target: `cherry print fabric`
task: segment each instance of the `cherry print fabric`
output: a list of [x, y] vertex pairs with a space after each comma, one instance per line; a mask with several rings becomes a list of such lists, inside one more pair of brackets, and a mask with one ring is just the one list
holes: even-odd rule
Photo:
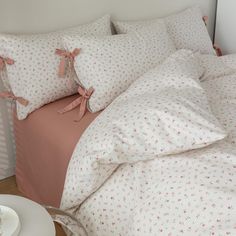
[[[235, 200], [235, 160], [236, 150], [232, 149], [231, 144], [225, 145], [225, 141], [221, 141], [226, 135], [218, 121], [211, 112], [205, 93], [200, 84], [199, 79], [203, 72], [202, 68], [197, 56], [186, 50], [181, 50], [169, 57], [162, 65], [155, 68], [146, 73], [137, 80], [109, 106], [97, 118], [86, 131], [75, 148], [68, 170], [61, 204], [61, 208], [74, 214], [84, 227], [88, 235], [95, 236], [125, 235], [129, 236], [184, 235], [224, 235], [235, 232], [234, 206]], [[84, 236], [83, 232], [74, 235]]]
[[235, 64], [236, 58], [236, 54], [228, 54], [230, 55], [225, 55], [217, 58], [224, 63], [226, 65], [231, 68], [236, 69], [236, 62]]
[[201, 55], [199, 54], [200, 59], [205, 72], [201, 79], [201, 81], [209, 80], [223, 77], [228, 75], [232, 75], [234, 76], [236, 72], [236, 62], [235, 64], [236, 58], [236, 54], [227, 55], [225, 56], [219, 57], [212, 55]]
[[[170, 35], [177, 49], [189, 49], [194, 51], [198, 51], [204, 54], [211, 54], [215, 55], [215, 51], [214, 51], [210, 37], [206, 27], [202, 19], [202, 15], [201, 11], [199, 7], [192, 7], [180, 13], [164, 18], [167, 28], [168, 32]], [[157, 20], [127, 22], [123, 21], [112, 21], [118, 34], [127, 33], [135, 31], [141, 28], [146, 27], [149, 25], [154, 25], [161, 19], [155, 19]]]
[[0, 56], [12, 58], [15, 62], [12, 66], [7, 66], [7, 70], [1, 76], [7, 90], [11, 89], [15, 96], [24, 98], [29, 101], [29, 105], [25, 107], [17, 102], [17, 114], [19, 119], [21, 120], [26, 118], [28, 114], [46, 104], [56, 100], [76, 93], [78, 86], [74, 77], [76, 77], [74, 70], [66, 74], [65, 78], [59, 78], [58, 73], [58, 69], [61, 58], [54, 53], [57, 48], [62, 49], [63, 47], [61, 39], [63, 35], [81, 35], [85, 36], [96, 35], [111, 35], [110, 17], [108, 15], [92, 23], [61, 31], [46, 34], [32, 35], [0, 35]]
[[74, 37], [68, 36], [64, 37], [64, 46], [70, 51], [74, 48], [81, 48], [80, 54], [75, 58], [75, 68], [77, 75], [77, 82], [83, 85], [87, 89], [93, 86], [94, 92], [88, 103], [88, 107], [91, 112], [96, 112], [101, 110], [108, 106], [114, 99], [127, 89], [129, 85], [144, 73], [162, 62], [176, 50], [173, 43], [169, 37], [166, 30], [165, 24], [161, 21], [153, 30], [151, 26], [145, 29], [130, 34], [99, 37]]
[[203, 81], [202, 85], [205, 89], [207, 91], [208, 99], [212, 105], [212, 109], [214, 113], [224, 126], [228, 133], [228, 141], [235, 145], [236, 143], [236, 121], [235, 117], [236, 113], [236, 54], [228, 55], [220, 57], [207, 57], [207, 61], [205, 55], [201, 55], [202, 61], [208, 62], [205, 65], [208, 72], [212, 73]]

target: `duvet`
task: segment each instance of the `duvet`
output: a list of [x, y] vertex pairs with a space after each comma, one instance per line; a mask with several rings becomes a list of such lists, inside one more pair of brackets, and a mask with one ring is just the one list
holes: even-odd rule
[[[188, 236], [195, 235], [236, 235], [236, 149], [235, 145], [236, 137], [236, 97], [235, 93], [236, 81], [232, 69], [222, 75], [222, 70], [216, 75], [210, 70], [214, 63], [208, 58], [204, 58], [207, 68], [203, 68], [201, 61], [197, 55], [185, 50], [180, 50], [171, 56], [161, 65], [148, 72], [132, 84], [128, 90], [117, 98], [90, 126], [86, 131], [75, 148], [68, 170], [61, 204], [61, 208], [73, 214], [83, 226], [78, 230], [67, 222], [74, 235], [82, 236], [86, 235], [97, 236], [152, 236], [160, 235], [173, 236], [184, 235]], [[200, 85], [199, 78], [204, 81]], [[229, 69], [226, 64], [225, 70]]]

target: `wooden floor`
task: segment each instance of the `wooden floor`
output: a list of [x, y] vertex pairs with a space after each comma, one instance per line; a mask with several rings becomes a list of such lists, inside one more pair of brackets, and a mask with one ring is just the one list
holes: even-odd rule
[[[0, 194], [11, 194], [15, 195], [24, 196], [21, 192], [18, 191], [15, 179], [15, 177], [11, 177], [0, 181]], [[56, 230], [56, 236], [66, 236], [66, 235], [62, 229], [58, 224], [55, 224]]]

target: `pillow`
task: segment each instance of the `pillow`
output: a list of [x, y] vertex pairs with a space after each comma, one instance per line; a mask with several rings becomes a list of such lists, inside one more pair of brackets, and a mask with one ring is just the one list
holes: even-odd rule
[[[75, 149], [69, 165], [66, 179], [66, 183], [74, 183], [72, 184], [66, 184], [63, 195], [61, 207], [64, 209], [71, 209], [74, 205], [78, 206], [101, 186], [115, 170], [119, 164], [130, 163], [136, 163], [140, 161], [147, 161], [159, 157], [165, 158], [166, 155], [170, 155], [204, 147], [217, 141], [223, 139], [226, 135], [220, 124], [211, 111], [204, 91], [200, 85], [199, 78], [203, 71], [198, 61], [194, 56], [184, 51], [179, 51], [172, 55], [165, 61], [163, 65], [157, 67], [146, 73], [138, 79], [106, 109], [102, 112], [88, 128], [82, 136]], [[71, 194], [75, 188], [77, 194]]]
[[100, 111], [110, 104], [117, 96], [127, 89], [129, 85], [141, 75], [151, 68], [152, 68], [159, 64], [176, 50], [171, 40], [168, 35], [164, 22], [160, 21], [155, 27], [155, 31], [152, 26], [151, 26], [131, 34], [118, 35], [103, 37], [92, 37], [66, 36], [64, 38], [64, 47], [71, 52], [75, 48], [81, 48], [80, 54], [75, 59], [75, 64], [74, 64], [77, 75], [77, 82], [82, 85], [86, 90], [92, 87], [94, 91], [88, 102], [88, 109], [92, 112]]
[[[13, 98], [17, 99], [17, 112], [19, 120], [26, 118], [28, 114], [46, 104], [69, 95], [76, 93], [78, 85], [76, 83], [74, 79], [76, 75], [73, 70], [68, 70], [64, 78], [60, 78], [58, 75], [58, 68], [61, 57], [55, 54], [56, 48], [63, 49], [61, 38], [64, 35], [81, 35], [85, 36], [96, 35], [111, 35], [110, 19], [109, 15], [104, 17], [92, 23], [61, 31], [46, 34], [30, 35], [0, 35], [0, 61], [7, 58], [14, 60], [14, 63], [11, 65], [6, 62], [1, 74], [3, 80], [6, 88], [14, 94]], [[19, 101], [18, 97], [24, 98], [28, 103], [28, 105], [24, 105]]]
[[[212, 44], [212, 42], [210, 38], [206, 27], [202, 19], [201, 11], [199, 7], [192, 7], [180, 13], [164, 18], [167, 28], [169, 34], [174, 42], [177, 49], [189, 49], [194, 51], [198, 51], [204, 54], [215, 54]], [[160, 20], [158, 19], [155, 20], [131, 22], [113, 21], [114, 25], [116, 29], [117, 33], [127, 33], [134, 30], [137, 30], [151, 24], [154, 24]]]

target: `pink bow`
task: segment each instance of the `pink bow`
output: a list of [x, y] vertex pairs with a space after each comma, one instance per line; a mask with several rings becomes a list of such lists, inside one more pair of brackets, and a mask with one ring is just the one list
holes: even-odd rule
[[207, 26], [208, 18], [209, 20], [208, 16], [203, 16], [202, 18], [206, 26]]
[[21, 105], [26, 106], [29, 104], [29, 101], [21, 97], [17, 97], [11, 92], [6, 92], [8, 91], [0, 93], [0, 98], [9, 98], [14, 100], [20, 103]]
[[223, 54], [221, 49], [218, 45], [214, 44], [213, 47], [218, 57], [221, 57]]
[[69, 111], [73, 110], [75, 108], [80, 105], [79, 111], [79, 115], [78, 120], [79, 122], [85, 114], [87, 109], [87, 103], [92, 94], [93, 94], [94, 90], [92, 87], [87, 90], [86, 89], [79, 86], [78, 91], [79, 95], [81, 95], [81, 96], [68, 105], [63, 109], [58, 111], [61, 115], [62, 114]]
[[70, 67], [71, 70], [74, 65], [74, 63], [75, 57], [79, 55], [80, 51], [80, 50], [81, 49], [77, 48], [72, 51], [74, 52], [65, 51], [67, 50], [56, 49], [56, 51], [55, 53], [60, 56], [61, 56], [61, 60], [59, 66], [59, 71], [58, 73], [59, 77], [64, 77], [65, 75], [66, 62], [67, 63], [68, 63]]
[[15, 64], [14, 63], [14, 60], [10, 59], [11, 58], [6, 58], [0, 57], [0, 70], [3, 70], [6, 65], [6, 64], [11, 65]]

